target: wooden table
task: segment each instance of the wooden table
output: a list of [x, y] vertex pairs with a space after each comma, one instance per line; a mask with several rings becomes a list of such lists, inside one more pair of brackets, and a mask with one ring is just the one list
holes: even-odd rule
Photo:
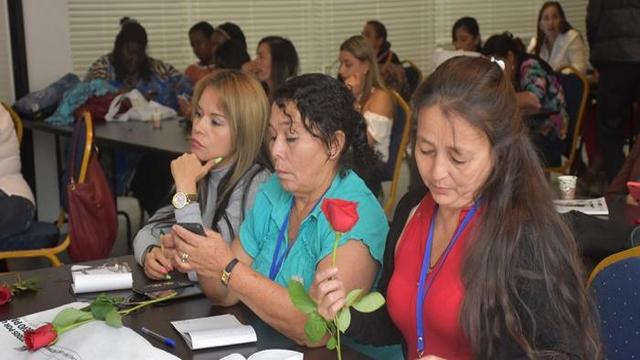
[[[182, 359], [218, 359], [232, 353], [241, 353], [247, 357], [256, 351], [275, 348], [288, 349], [304, 352], [305, 359], [336, 359], [336, 354], [323, 347], [314, 349], [298, 346], [262, 321], [250, 310], [242, 305], [225, 308], [212, 305], [203, 295], [191, 298], [180, 299], [144, 308], [123, 318], [123, 324], [141, 334], [140, 328], [144, 326], [166, 336], [174, 338], [177, 344], [175, 350], [165, 346], [154, 339], [144, 336], [155, 346], [170, 352]], [[211, 316], [232, 313], [243, 323], [253, 326], [257, 334], [258, 341], [255, 343], [193, 351], [189, 349], [184, 341], [170, 323], [172, 321]], [[41, 269], [21, 273], [22, 279], [37, 275], [40, 279], [41, 289], [36, 293], [23, 294], [4, 305], [0, 305], [0, 321], [6, 320], [53, 308], [75, 301], [87, 301], [82, 294], [77, 298], [70, 292], [71, 276], [68, 265], [62, 267]], [[144, 282], [144, 274], [131, 255], [109, 260], [126, 261], [133, 267], [134, 284]], [[368, 359], [368, 357], [347, 348], [343, 348], [343, 359]], [[15, 273], [0, 276], [0, 283], [13, 283], [16, 277]], [[101, 264], [107, 260], [90, 262], [89, 264]]]

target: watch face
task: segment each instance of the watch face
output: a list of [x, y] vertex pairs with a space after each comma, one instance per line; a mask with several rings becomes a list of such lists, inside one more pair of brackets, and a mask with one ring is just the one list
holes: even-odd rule
[[182, 192], [177, 192], [173, 197], [172, 202], [173, 206], [178, 209], [182, 208], [186, 205], [187, 201], [186, 195]]

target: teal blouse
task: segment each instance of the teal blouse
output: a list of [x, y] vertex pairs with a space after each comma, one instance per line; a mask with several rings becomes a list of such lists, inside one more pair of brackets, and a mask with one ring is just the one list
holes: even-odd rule
[[[253, 258], [252, 269], [268, 277], [281, 226], [289, 214], [293, 195], [282, 188], [276, 174], [273, 174], [261, 187], [256, 197], [253, 208], [240, 227], [239, 237], [245, 252]], [[388, 222], [383, 210], [378, 201], [365, 184], [354, 172], [348, 171], [344, 176], [336, 175], [323, 198], [337, 198], [357, 202], [358, 206], [359, 221], [351, 230], [343, 235], [340, 241], [340, 246], [350, 239], [361, 241], [367, 246], [372, 257], [381, 264], [388, 230]], [[275, 278], [276, 283], [286, 287], [289, 280], [293, 278], [302, 281], [307, 291], [313, 280], [318, 263], [332, 253], [335, 234], [318, 204], [301, 223], [297, 237]], [[285, 246], [288, 244], [288, 237], [285, 230]], [[286, 250], [281, 247], [279, 257]]]

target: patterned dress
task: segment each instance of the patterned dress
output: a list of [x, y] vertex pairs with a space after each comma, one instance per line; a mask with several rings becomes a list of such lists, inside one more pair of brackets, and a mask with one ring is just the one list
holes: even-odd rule
[[192, 86], [190, 81], [181, 73], [172, 66], [154, 58], [149, 57], [149, 62], [151, 69], [151, 78], [147, 81], [140, 78], [129, 81], [116, 80], [116, 75], [115, 68], [112, 63], [111, 55], [107, 54], [96, 60], [91, 66], [85, 78], [85, 81], [97, 79], [103, 79], [109, 81], [110, 84], [119, 89], [129, 89], [136, 88], [145, 96], [149, 95], [154, 101], [177, 110], [178, 106], [177, 96], [182, 95], [191, 96], [192, 92]]

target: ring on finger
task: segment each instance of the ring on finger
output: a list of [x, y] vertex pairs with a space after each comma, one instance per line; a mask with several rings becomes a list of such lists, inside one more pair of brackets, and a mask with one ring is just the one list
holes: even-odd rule
[[187, 253], [183, 252], [181, 252], [180, 255], [180, 261], [183, 263], [187, 263], [188, 261], [189, 255]]

